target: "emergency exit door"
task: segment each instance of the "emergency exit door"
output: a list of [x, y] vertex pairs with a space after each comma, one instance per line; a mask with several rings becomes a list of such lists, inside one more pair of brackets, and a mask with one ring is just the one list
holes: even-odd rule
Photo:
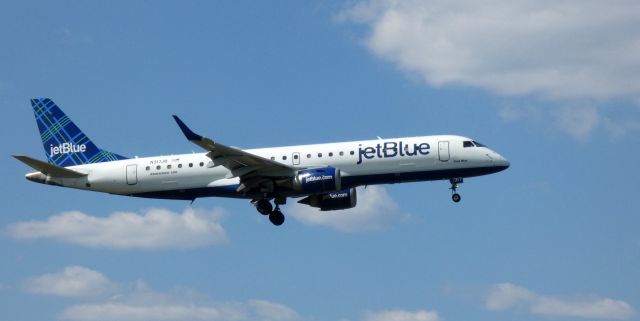
[[126, 180], [128, 185], [135, 185], [137, 182], [137, 165], [133, 164], [134, 165], [127, 165], [126, 170]]
[[449, 141], [440, 141], [438, 145], [439, 160], [444, 162], [449, 161], [450, 157], [449, 146]]

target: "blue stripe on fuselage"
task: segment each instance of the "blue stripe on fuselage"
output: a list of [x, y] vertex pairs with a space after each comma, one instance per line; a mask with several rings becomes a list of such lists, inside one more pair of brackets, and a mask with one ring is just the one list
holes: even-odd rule
[[[460, 177], [471, 177], [491, 174], [505, 170], [509, 166], [491, 166], [487, 167], [471, 168], [401, 173], [349, 176], [342, 177], [342, 186], [344, 189], [363, 185], [390, 184], [406, 182], [438, 180]], [[238, 184], [233, 185], [173, 190], [159, 191], [139, 193], [129, 195], [136, 197], [164, 199], [189, 200], [205, 197], [223, 197], [251, 199], [262, 196], [260, 195], [237, 193]]]

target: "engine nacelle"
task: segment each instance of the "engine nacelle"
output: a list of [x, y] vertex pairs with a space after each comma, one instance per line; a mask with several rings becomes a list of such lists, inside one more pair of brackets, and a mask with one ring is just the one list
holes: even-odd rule
[[328, 193], [311, 195], [297, 202], [318, 208], [322, 211], [341, 210], [355, 207], [357, 203], [357, 196], [355, 188], [347, 189]]
[[340, 170], [333, 167], [326, 167], [322, 168], [318, 168], [301, 170], [297, 172], [293, 180], [293, 189], [298, 192], [307, 193], [319, 193], [337, 191], [341, 189], [341, 183]]

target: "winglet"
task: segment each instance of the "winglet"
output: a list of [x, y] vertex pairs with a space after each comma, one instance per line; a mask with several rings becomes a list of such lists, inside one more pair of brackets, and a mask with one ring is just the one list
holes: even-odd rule
[[174, 115], [173, 116], [173, 117], [182, 131], [186, 138], [191, 141], [195, 141], [202, 140], [203, 137], [193, 132], [178, 116]]

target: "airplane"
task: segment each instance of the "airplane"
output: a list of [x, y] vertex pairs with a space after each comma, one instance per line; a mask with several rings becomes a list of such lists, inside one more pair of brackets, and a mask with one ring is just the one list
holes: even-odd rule
[[357, 203], [356, 186], [440, 180], [449, 180], [453, 201], [457, 203], [462, 199], [457, 190], [465, 178], [497, 173], [508, 168], [510, 164], [505, 158], [477, 141], [462, 136], [444, 135], [382, 139], [320, 144], [251, 149], [232, 147], [195, 133], [177, 116], [173, 117], [186, 139], [204, 149], [202, 153], [130, 158], [101, 149], [85, 135], [50, 98], [38, 98], [31, 102], [47, 158], [46, 162], [26, 156], [12, 156], [37, 171], [26, 174], [26, 179], [38, 183], [113, 194], [158, 199], [193, 200], [203, 197], [225, 197], [247, 199], [276, 226], [283, 225], [285, 218], [280, 208], [290, 198], [299, 198], [298, 202], [324, 211], [341, 210], [355, 207]]

